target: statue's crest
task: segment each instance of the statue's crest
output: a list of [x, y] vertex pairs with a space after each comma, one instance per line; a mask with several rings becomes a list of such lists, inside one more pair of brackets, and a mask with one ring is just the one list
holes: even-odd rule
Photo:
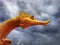
[[20, 18], [29, 17], [31, 17], [30, 14], [27, 13], [23, 11], [22, 11], [19, 13], [20, 17]]

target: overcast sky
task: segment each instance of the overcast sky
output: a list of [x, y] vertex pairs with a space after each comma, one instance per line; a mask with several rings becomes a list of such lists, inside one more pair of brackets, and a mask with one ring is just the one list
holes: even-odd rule
[[37, 26], [33, 26], [26, 28], [24, 31], [21, 27], [16, 29], [15, 29], [9, 34], [7, 38], [11, 39], [12, 40], [12, 44], [10, 45], [60, 45], [60, 0], [0, 0], [0, 21], [1, 23], [6, 20], [14, 17], [18, 15], [20, 11], [23, 11], [21, 10], [25, 11], [25, 12], [30, 14], [34, 16], [36, 18], [34, 19], [41, 20], [45, 20], [50, 19], [51, 21], [49, 24], [49, 26], [44, 26], [40, 25], [40, 26], [35, 25]]

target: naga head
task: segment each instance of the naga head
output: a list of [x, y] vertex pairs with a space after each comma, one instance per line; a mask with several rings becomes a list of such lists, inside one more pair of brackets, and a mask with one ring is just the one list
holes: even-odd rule
[[47, 24], [51, 21], [50, 20], [44, 21], [42, 21], [34, 19], [34, 16], [32, 16], [29, 14], [23, 11], [22, 10], [19, 14], [21, 19], [19, 20], [21, 21], [20, 26], [24, 29], [30, 26], [37, 25], [49, 25]]

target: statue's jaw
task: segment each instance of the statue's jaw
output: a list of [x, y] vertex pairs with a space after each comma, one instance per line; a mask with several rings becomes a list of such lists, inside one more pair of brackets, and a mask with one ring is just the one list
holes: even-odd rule
[[28, 27], [33, 25], [29, 24], [20, 24], [20, 27], [22, 27], [22, 29], [28, 28]]
[[36, 25], [44, 25], [48, 26], [48, 25], [50, 21], [51, 20], [46, 20], [48, 21], [33, 21], [28, 23], [22, 24], [24, 23], [20, 23], [20, 25], [22, 28], [23, 29], [24, 29], [31, 26]]

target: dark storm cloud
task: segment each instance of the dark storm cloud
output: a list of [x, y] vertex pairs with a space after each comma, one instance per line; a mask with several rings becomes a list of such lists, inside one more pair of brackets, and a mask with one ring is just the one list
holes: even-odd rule
[[[60, 43], [60, 0], [4, 0], [0, 1], [0, 19], [4, 21], [6, 17], [7, 20], [9, 17], [13, 17], [17, 15], [19, 11], [23, 10], [24, 11], [31, 14], [32, 16], [33, 14], [35, 18], [39, 20], [45, 20], [50, 19], [51, 21], [49, 25], [50, 26], [36, 26], [28, 27], [27, 29], [23, 30], [21, 27], [13, 31], [9, 34], [7, 38], [11, 39], [13, 41], [11, 45], [59, 45]], [[2, 8], [3, 7], [5, 8]]]

